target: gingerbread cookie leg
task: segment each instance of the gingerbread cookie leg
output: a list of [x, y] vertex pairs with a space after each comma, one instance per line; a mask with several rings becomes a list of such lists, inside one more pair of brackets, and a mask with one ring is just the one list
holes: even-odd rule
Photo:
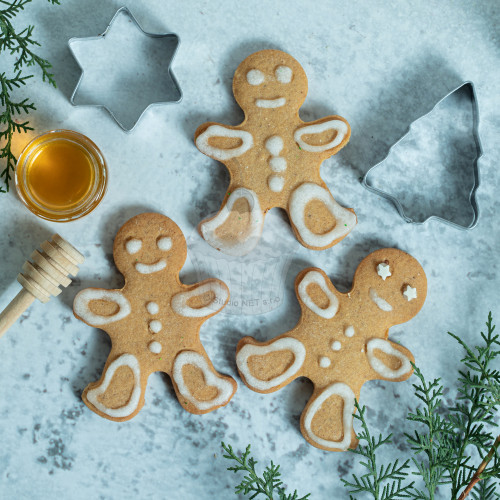
[[238, 343], [236, 360], [239, 373], [247, 385], [252, 389], [258, 392], [273, 392], [285, 386], [300, 376], [300, 372], [305, 360], [306, 349], [302, 342], [292, 337], [282, 336], [269, 342], [261, 343], [257, 342], [251, 337], [245, 337]]
[[[345, 237], [353, 228], [358, 220], [352, 210], [343, 207], [335, 201], [330, 192], [321, 185], [313, 183], [304, 183], [294, 190], [291, 195], [288, 206], [288, 211], [293, 230], [302, 244], [311, 249], [318, 250], [329, 248]], [[312, 201], [321, 204], [327, 211], [329, 215], [324, 217], [318, 214], [317, 206], [311, 208]], [[334, 220], [332, 228], [332, 219]]]
[[303, 435], [309, 443], [316, 447], [332, 451], [343, 451], [357, 446], [357, 440], [353, 428], [353, 414], [355, 407], [355, 395], [353, 391], [346, 383], [336, 382], [325, 388], [314, 392], [303, 412], [301, 418], [301, 430]]
[[247, 254], [257, 245], [261, 235], [264, 219], [258, 198], [254, 191], [244, 188], [238, 188], [233, 191], [229, 190], [229, 195], [217, 215], [201, 222], [199, 228], [201, 235], [211, 246], [229, 255], [240, 256]]

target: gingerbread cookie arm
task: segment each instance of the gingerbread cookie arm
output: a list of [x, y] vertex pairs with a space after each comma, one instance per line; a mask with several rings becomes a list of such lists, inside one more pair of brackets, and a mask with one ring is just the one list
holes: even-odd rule
[[144, 373], [137, 357], [129, 352], [116, 356], [112, 350], [99, 381], [88, 385], [82, 395], [82, 399], [91, 410], [103, 417], [115, 421], [125, 421], [134, 417], [140, 410], [144, 404], [144, 397], [149, 373]]
[[245, 384], [255, 391], [263, 393], [273, 392], [287, 385], [301, 375], [301, 371], [306, 357], [306, 348], [302, 342], [295, 338], [284, 335], [268, 342], [260, 343], [249, 337], [245, 337], [238, 342], [236, 358], [237, 368]]
[[[73, 305], [74, 315], [89, 325], [95, 327], [100, 327], [123, 319], [130, 315], [131, 311], [131, 306], [128, 300], [120, 290], [110, 290], [94, 288], [87, 288], [79, 292], [75, 297]], [[99, 301], [99, 305], [98, 310], [90, 307], [91, 301]], [[111, 314], [104, 314], [104, 311], [109, 308], [116, 311]]]
[[204, 349], [200, 346], [198, 351], [190, 350], [181, 351], [175, 358], [172, 373], [172, 380], [177, 397], [181, 405], [190, 412], [196, 414], [202, 414], [207, 413], [227, 404], [233, 396], [237, 388], [236, 382], [233, 378], [219, 374], [214, 368]]
[[171, 302], [171, 306], [173, 311], [180, 316], [188, 318], [209, 318], [224, 308], [229, 299], [229, 289], [225, 283], [216, 279], [209, 279], [191, 286], [186, 286], [186, 291], [179, 292], [172, 297]]
[[244, 154], [253, 147], [254, 143], [252, 134], [237, 127], [230, 127], [220, 124], [211, 122], [201, 125], [197, 130], [195, 134], [195, 143], [198, 149], [207, 156], [222, 162], [238, 157]]
[[306, 123], [295, 130], [294, 135], [294, 140], [303, 152], [321, 155], [323, 158], [327, 158], [335, 154], [346, 145], [350, 138], [351, 130], [348, 122], [343, 117], [337, 116], [328, 116], [316, 121]]
[[[353, 210], [343, 207], [334, 199], [329, 190], [319, 184], [311, 183], [303, 183], [293, 191], [290, 197], [287, 208], [292, 228], [300, 242], [308, 248], [315, 250], [327, 249], [336, 244], [348, 235], [357, 223], [357, 218]], [[316, 213], [307, 213], [309, 203], [314, 201], [320, 202], [327, 210], [331, 217], [321, 219]], [[314, 231], [308, 224], [309, 220], [314, 220], [315, 224]], [[335, 220], [332, 228], [331, 218]]]
[[392, 341], [380, 338], [369, 339], [366, 345], [366, 353], [368, 362], [372, 370], [372, 379], [379, 379], [398, 382], [405, 380], [410, 377], [413, 372], [412, 362], [414, 364], [414, 358], [410, 351], [402, 346]]
[[320, 390], [315, 390], [301, 416], [301, 431], [306, 440], [315, 447], [330, 451], [345, 451], [350, 448], [355, 448], [358, 442], [353, 427], [353, 414], [355, 410], [355, 400], [357, 396], [347, 384], [340, 382], [336, 382]]
[[[202, 237], [213, 247], [229, 255], [238, 256], [242, 256], [248, 253], [257, 245], [261, 235], [264, 221], [264, 215], [262, 212], [257, 194], [252, 190], [244, 188], [239, 188], [232, 190], [230, 187], [229, 194], [218, 213], [213, 217], [206, 219], [199, 224], [199, 231]], [[240, 217], [234, 205], [241, 202], [245, 203], [244, 208], [244, 213]], [[234, 225], [232, 220], [237, 214], [238, 222]]]

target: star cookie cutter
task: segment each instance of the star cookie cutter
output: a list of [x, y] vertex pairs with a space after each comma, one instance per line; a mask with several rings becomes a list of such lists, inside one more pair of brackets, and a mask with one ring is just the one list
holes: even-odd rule
[[[124, 131], [129, 132], [133, 130], [147, 110], [154, 106], [179, 103], [182, 99], [182, 91], [173, 73], [171, 68], [180, 40], [176, 33], [151, 33], [144, 30], [127, 7], [121, 7], [115, 14], [104, 32], [100, 35], [81, 38], [73, 37], [68, 42], [70, 51], [81, 71], [80, 77], [70, 98], [70, 102], [75, 106], [87, 106], [104, 108]], [[81, 59], [88, 49], [82, 48], [81, 52], [75, 50], [78, 44], [97, 43], [102, 43], [111, 36], [115, 37], [113, 26], [122, 21], [122, 17], [129, 21], [137, 30], [143, 40], [142, 53], [135, 56], [146, 68], [142, 74], [137, 68], [131, 67], [132, 63], [127, 59], [132, 56], [126, 47], [126, 43], [130, 43], [130, 38], [121, 36], [117, 53], [122, 57], [126, 57], [127, 61], [120, 62], [119, 58], [113, 60], [113, 64], [101, 62], [106, 72], [97, 73], [92, 79], [92, 71], [84, 69]], [[89, 91], [85, 97], [89, 102], [76, 102], [77, 97], [81, 92], [83, 85], [89, 74], [97, 91]], [[138, 107], [143, 111], [134, 113], [126, 96], [127, 90], [135, 100], [140, 99]], [[113, 105], [99, 99], [99, 92], [102, 92], [101, 99], [110, 99]], [[131, 89], [134, 82], [139, 92], [132, 93]], [[157, 55], [153, 60], [145, 55], [152, 56]], [[110, 86], [106, 94], [106, 85]], [[119, 100], [118, 105], [112, 99]], [[102, 55], [102, 50], [97, 54]], [[165, 53], [170, 56], [165, 58]], [[163, 76], [166, 69], [166, 77]], [[123, 72], [123, 78], [119, 71]], [[144, 72], [148, 71], [149, 75]]]
[[[369, 169], [363, 177], [361, 182], [364, 187], [370, 191], [380, 196], [385, 198], [393, 203], [401, 216], [406, 222], [421, 225], [431, 220], [439, 221], [461, 230], [468, 230], [473, 228], [477, 225], [480, 213], [476, 198], [476, 192], [480, 182], [478, 162], [483, 153], [478, 131], [479, 125], [479, 109], [478, 102], [474, 85], [472, 81], [466, 81], [447, 94], [435, 104], [432, 109], [410, 124], [405, 134], [395, 143], [390, 148], [384, 159]], [[372, 172], [386, 162], [391, 155], [394, 149], [411, 134], [413, 125], [420, 120], [429, 115], [442, 103], [449, 97], [455, 93], [460, 91], [465, 88], [469, 90], [472, 107], [472, 135], [474, 140], [475, 150], [475, 156], [472, 163], [473, 177], [473, 184], [468, 196], [468, 201], [472, 209], [473, 217], [469, 225], [463, 225], [437, 215], [431, 215], [422, 221], [415, 221], [405, 213], [402, 203], [398, 198], [387, 192], [370, 185], [369, 177]]]

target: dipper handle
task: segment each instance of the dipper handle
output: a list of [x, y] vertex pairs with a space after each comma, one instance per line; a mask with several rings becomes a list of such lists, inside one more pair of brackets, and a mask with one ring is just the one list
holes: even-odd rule
[[50, 241], [46, 241], [41, 244], [42, 251], [35, 250], [31, 256], [32, 262], [26, 261], [17, 279], [23, 288], [10, 303], [0, 315], [0, 338], [28, 308], [36, 298], [45, 304], [53, 296], [61, 294], [60, 285], [66, 287], [72, 282], [68, 275], [76, 276], [79, 270], [78, 265], [84, 262], [84, 256], [59, 235], [55, 233]]

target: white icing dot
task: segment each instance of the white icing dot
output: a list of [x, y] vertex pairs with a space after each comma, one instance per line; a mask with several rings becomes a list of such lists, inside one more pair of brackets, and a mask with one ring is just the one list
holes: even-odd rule
[[247, 82], [251, 85], [255, 85], [253, 86], [259, 85], [263, 83], [265, 79], [265, 76], [263, 72], [259, 70], [253, 69], [246, 74]]
[[376, 289], [370, 288], [369, 290], [369, 294], [370, 298], [377, 306], [377, 307], [383, 311], [388, 312], [392, 311], [392, 307], [389, 303], [379, 296], [375, 290]]
[[[368, 360], [373, 369], [383, 377], [387, 379], [394, 379], [399, 378], [411, 371], [411, 364], [407, 356], [395, 348], [390, 341], [377, 338], [369, 341], [367, 345], [367, 354]], [[388, 355], [398, 358], [401, 362], [399, 369], [394, 370], [387, 366], [385, 363], [375, 356], [374, 351], [375, 349], [380, 350]]]
[[292, 78], [292, 73], [293, 75], [291, 68], [290, 68], [286, 66], [278, 66], [280, 67], [276, 68], [275, 74], [277, 79], [280, 83], [286, 83], [284, 84], [290, 83]]
[[284, 106], [286, 103], [286, 99], [282, 97], [283, 98], [269, 99], [257, 99], [255, 102], [256, 106], [262, 108], [276, 108]]
[[[277, 340], [268, 345], [261, 346], [257, 345], [249, 344], [244, 345], [237, 353], [236, 360], [238, 368], [248, 385], [258, 390], [265, 391], [277, 387], [293, 376], [299, 371], [303, 364], [306, 356], [306, 351], [305, 347], [299, 340], [289, 337], [285, 337]], [[268, 380], [259, 379], [252, 374], [248, 366], [248, 359], [252, 356], [264, 356], [269, 353], [277, 351], [290, 351], [294, 357], [293, 363], [284, 372], [277, 376]]]
[[172, 247], [172, 239], [169, 237], [162, 237], [158, 239], [157, 244], [158, 248], [162, 251], [167, 251], [171, 249]]
[[287, 166], [287, 162], [285, 158], [281, 157], [274, 157], [269, 160], [269, 164], [272, 171], [277, 172], [282, 172], [286, 170]]
[[[196, 138], [196, 145], [201, 152], [220, 161], [228, 160], [232, 158], [240, 156], [249, 150], [253, 145], [253, 136], [248, 132], [240, 130], [231, 129], [218, 125], [211, 125], [202, 133]], [[209, 143], [209, 139], [214, 137], [237, 138], [242, 141], [241, 145], [237, 147], [229, 149], [223, 149], [212, 146]]]
[[157, 314], [159, 311], [159, 307], [157, 303], [155, 302], [148, 302], [146, 306], [147, 312], [153, 315]]
[[[330, 319], [334, 317], [337, 312], [339, 305], [338, 299], [328, 286], [324, 276], [319, 271], [309, 271], [302, 279], [297, 288], [298, 295], [306, 307], [307, 307], [314, 313], [326, 319]], [[307, 292], [307, 287], [313, 283], [319, 286], [326, 295], [329, 300], [329, 305], [325, 308], [320, 308], [312, 299]]]
[[140, 251], [142, 247], [142, 241], [139, 239], [131, 239], [127, 241], [125, 245], [126, 249], [127, 252], [132, 255]]
[[276, 175], [270, 175], [268, 179], [268, 185], [270, 190], [274, 192], [280, 192], [283, 190], [284, 184], [284, 179], [282, 176]]
[[160, 332], [162, 328], [162, 324], [160, 321], [156, 320], [153, 320], [149, 322], [149, 326], [150, 330], [154, 333], [158, 333]]
[[355, 333], [354, 327], [352, 326], [347, 326], [344, 332], [345, 336], [349, 337], [353, 337]]
[[341, 348], [341, 342], [339, 341], [334, 341], [331, 345], [331, 349], [335, 351], [339, 351]]
[[280, 136], [272, 136], [265, 142], [265, 146], [269, 153], [273, 156], [278, 156], [282, 150], [284, 145], [283, 140]]
[[321, 357], [319, 361], [319, 366], [322, 368], [328, 368], [331, 364], [331, 360], [327, 357]]
[[407, 285], [406, 289], [403, 293], [403, 294], [409, 302], [410, 301], [417, 298], [417, 292], [416, 288], [413, 288], [409, 285]]
[[377, 267], [377, 274], [385, 281], [387, 277], [391, 276], [390, 267], [388, 264], [384, 263], [379, 263]]
[[162, 349], [162, 347], [160, 343], [156, 341], [153, 341], [149, 343], [148, 347], [151, 352], [155, 354], [157, 354], [161, 353]]
[[[106, 290], [89, 288], [81, 291], [77, 294], [74, 300], [74, 310], [77, 316], [87, 323], [93, 326], [99, 326], [111, 323], [122, 319], [129, 315], [131, 311], [131, 307], [129, 302], [125, 296], [119, 291]], [[94, 300], [102, 300], [113, 303], [119, 306], [119, 311], [110, 316], [105, 316], [93, 313], [90, 309], [89, 303]]]
[[[329, 149], [331, 149], [339, 145], [347, 134], [349, 129], [346, 123], [341, 120], [331, 120], [321, 123], [307, 126], [297, 129], [294, 134], [294, 138], [302, 150], [310, 152], [323, 152]], [[328, 130], [335, 130], [337, 133], [332, 141], [326, 144], [320, 145], [312, 145], [308, 144], [301, 139], [303, 135], [319, 134]]]
[[165, 266], [167, 265], [165, 260], [162, 259], [157, 262], [153, 264], [145, 264], [138, 262], [135, 265], [135, 269], [141, 274], [151, 274], [162, 270], [167, 267]]
[[[290, 218], [301, 238], [306, 244], [314, 248], [323, 248], [329, 245], [334, 241], [347, 235], [356, 224], [356, 216], [350, 211], [343, 207], [335, 201], [329, 191], [316, 184], [310, 183], [304, 183], [292, 192], [289, 203], [289, 210]], [[308, 203], [313, 200], [321, 201], [331, 214], [336, 220], [335, 227], [329, 231], [321, 234], [313, 233], [307, 226], [305, 222], [305, 210]]]

